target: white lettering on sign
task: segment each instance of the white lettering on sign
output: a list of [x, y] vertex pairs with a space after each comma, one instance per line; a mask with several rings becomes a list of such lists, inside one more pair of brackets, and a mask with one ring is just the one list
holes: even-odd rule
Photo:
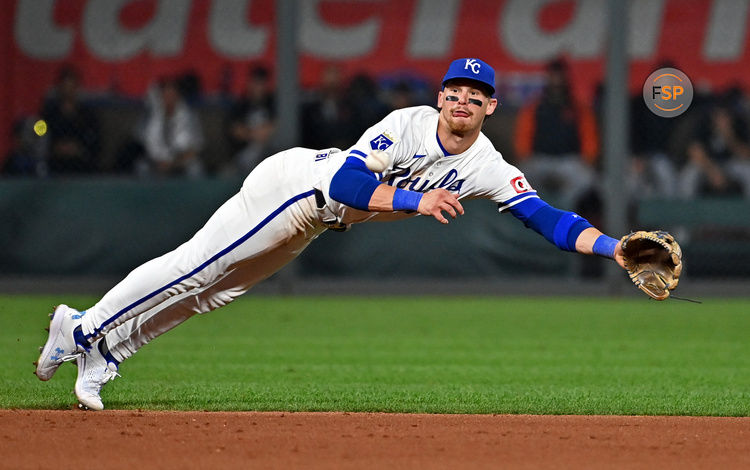
[[72, 27], [61, 27], [55, 23], [53, 15], [55, 0], [20, 0], [17, 7], [14, 29], [15, 40], [19, 48], [30, 57], [45, 60], [58, 60], [66, 57], [71, 51], [75, 32]]
[[251, 57], [261, 56], [265, 53], [270, 32], [267, 26], [249, 25], [246, 20], [251, 6], [251, 0], [215, 0], [211, 8], [208, 29], [208, 39], [215, 50], [226, 57], [245, 59]]
[[106, 1], [88, 1], [84, 13], [82, 34], [90, 51], [103, 60], [116, 61], [126, 60], [146, 51], [157, 57], [179, 56], [183, 51], [186, 34], [186, 27], [192, 0], [157, 0], [155, 14], [146, 25], [134, 31], [124, 28], [119, 19], [120, 10], [132, 0], [108, 0]]
[[[337, 27], [327, 24], [319, 17], [318, 10], [320, 0], [305, 0], [300, 3], [300, 17], [302, 21], [300, 33], [300, 42], [302, 51], [321, 58], [330, 59], [343, 59], [366, 55], [372, 51], [377, 43], [381, 29], [382, 18], [369, 18], [356, 26]], [[358, 0], [362, 1], [378, 1], [376, 0]]]
[[509, 0], [499, 18], [498, 29], [502, 42], [511, 53], [520, 60], [532, 62], [549, 60], [562, 54], [566, 54], [575, 59], [593, 58], [601, 53], [601, 48], [604, 41], [604, 12], [605, 2], [598, 0], [580, 0], [575, 3], [574, 15], [567, 25], [553, 32], [546, 32], [540, 26], [538, 20], [538, 12], [547, 4], [557, 0]]
[[410, 33], [407, 49], [409, 55], [414, 58], [441, 58], [448, 54], [454, 40], [460, 0], [442, 0], [437, 8], [434, 0], [419, 0]]
[[629, 56], [633, 59], [642, 60], [658, 58], [658, 42], [663, 22], [665, 0], [634, 0], [629, 3], [628, 19], [629, 17], [628, 32], [628, 46]]
[[[181, 57], [190, 53], [186, 48], [187, 34], [204, 34], [215, 54], [232, 59], [258, 57], [269, 53], [269, 42], [275, 26], [250, 24], [248, 18], [252, 0], [211, 0], [206, 18], [193, 18], [195, 0], [154, 0], [154, 14], [138, 29], [132, 30], [121, 24], [121, 10], [135, 0], [81, 0], [83, 13], [72, 25], [55, 20], [55, 10], [64, 8], [67, 3], [54, 0], [17, 0], [13, 25], [15, 44], [23, 55], [33, 59], [55, 61], [64, 60], [72, 55], [75, 41], [79, 39], [87, 52], [107, 62], [126, 61], [139, 54], [147, 53], [157, 57]], [[479, 30], [468, 36], [455, 35], [461, 8], [471, 2], [458, 0], [417, 0], [412, 19], [397, 23], [409, 27], [403, 48], [392, 52], [408, 59], [452, 58], [450, 53], [462, 44], [462, 37], [487, 37], [516, 60], [523, 62], [544, 62], [560, 55], [586, 60], [603, 57], [606, 34], [606, 3], [599, 0], [571, 0], [573, 13], [569, 21], [553, 31], [546, 31], [539, 23], [539, 12], [559, 0], [508, 0], [499, 12], [493, 31]], [[303, 54], [322, 59], [358, 59], [377, 52], [389, 18], [379, 12], [357, 23], [344, 26], [327, 22], [319, 13], [323, 0], [300, 0], [300, 49]], [[702, 58], [708, 62], [739, 61], [746, 52], [750, 0], [712, 0], [703, 38]], [[630, 57], [637, 60], [651, 60], [660, 57], [659, 45], [665, 17], [667, 0], [630, 0], [629, 7], [628, 49]], [[349, 0], [353, 2], [385, 3], [385, 0]], [[675, 9], [680, 7], [680, 1], [674, 1]]]
[[749, 0], [715, 0], [712, 5], [708, 26], [703, 48], [703, 53], [706, 58], [716, 61], [740, 59], [744, 51], [749, 9]]

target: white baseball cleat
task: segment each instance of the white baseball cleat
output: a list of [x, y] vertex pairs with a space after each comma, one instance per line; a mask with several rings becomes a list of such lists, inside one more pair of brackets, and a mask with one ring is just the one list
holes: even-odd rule
[[82, 314], [76, 310], [64, 305], [59, 305], [51, 315], [48, 340], [41, 349], [41, 353], [37, 362], [35, 373], [40, 380], [47, 381], [52, 377], [60, 365], [64, 362], [73, 360], [81, 351], [75, 341], [73, 333], [74, 329], [80, 325]]
[[93, 345], [89, 351], [81, 354], [76, 359], [78, 370], [78, 374], [74, 390], [80, 404], [79, 407], [97, 411], [103, 410], [104, 406], [100, 396], [101, 389], [108, 382], [120, 376], [117, 372], [117, 365], [111, 362], [108, 362], [99, 350], [99, 343], [104, 340], [102, 338]]

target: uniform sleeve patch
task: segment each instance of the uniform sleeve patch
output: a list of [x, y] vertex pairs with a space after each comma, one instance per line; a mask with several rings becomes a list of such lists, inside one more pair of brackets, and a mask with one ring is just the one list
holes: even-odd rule
[[532, 188], [526, 180], [523, 175], [514, 178], [510, 180], [510, 184], [517, 193], [524, 193], [530, 191]]
[[377, 137], [370, 141], [370, 145], [372, 150], [380, 150], [382, 151], [387, 149], [393, 144], [396, 139], [394, 138], [392, 133], [384, 132], [377, 136]]

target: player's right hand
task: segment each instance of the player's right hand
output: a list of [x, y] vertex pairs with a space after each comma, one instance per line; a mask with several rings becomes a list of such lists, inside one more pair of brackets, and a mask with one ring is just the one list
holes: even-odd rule
[[435, 219], [444, 224], [448, 224], [449, 222], [442, 212], [447, 212], [454, 220], [458, 214], [464, 215], [464, 209], [454, 194], [442, 188], [438, 188], [430, 191], [424, 194], [419, 204], [418, 211], [420, 214], [433, 216]]

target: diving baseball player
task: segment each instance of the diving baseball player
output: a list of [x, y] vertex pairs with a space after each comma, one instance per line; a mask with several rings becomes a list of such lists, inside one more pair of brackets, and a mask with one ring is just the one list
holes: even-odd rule
[[102, 410], [101, 387], [117, 375], [118, 365], [156, 337], [172, 329], [197, 313], [206, 313], [227, 304], [295, 258], [313, 240], [327, 229], [346, 230], [351, 224], [373, 220], [392, 220], [420, 215], [433, 216], [440, 224], [465, 213], [460, 200], [472, 198], [489, 199], [563, 250], [609, 257], [623, 265], [620, 242], [603, 234], [578, 215], [551, 207], [540, 198], [518, 169], [506, 162], [481, 131], [482, 122], [496, 110], [494, 70], [481, 59], [467, 58], [451, 62], [437, 97], [437, 110], [424, 105], [395, 111], [369, 129], [349, 150], [293, 148], [267, 158], [250, 173], [238, 194], [227, 201], [189, 241], [168, 253], [136, 268], [85, 312], [61, 305], [53, 312], [48, 339], [37, 362], [36, 375], [46, 382], [64, 361], [76, 360], [78, 368], [75, 392], [81, 405], [94, 410]]

